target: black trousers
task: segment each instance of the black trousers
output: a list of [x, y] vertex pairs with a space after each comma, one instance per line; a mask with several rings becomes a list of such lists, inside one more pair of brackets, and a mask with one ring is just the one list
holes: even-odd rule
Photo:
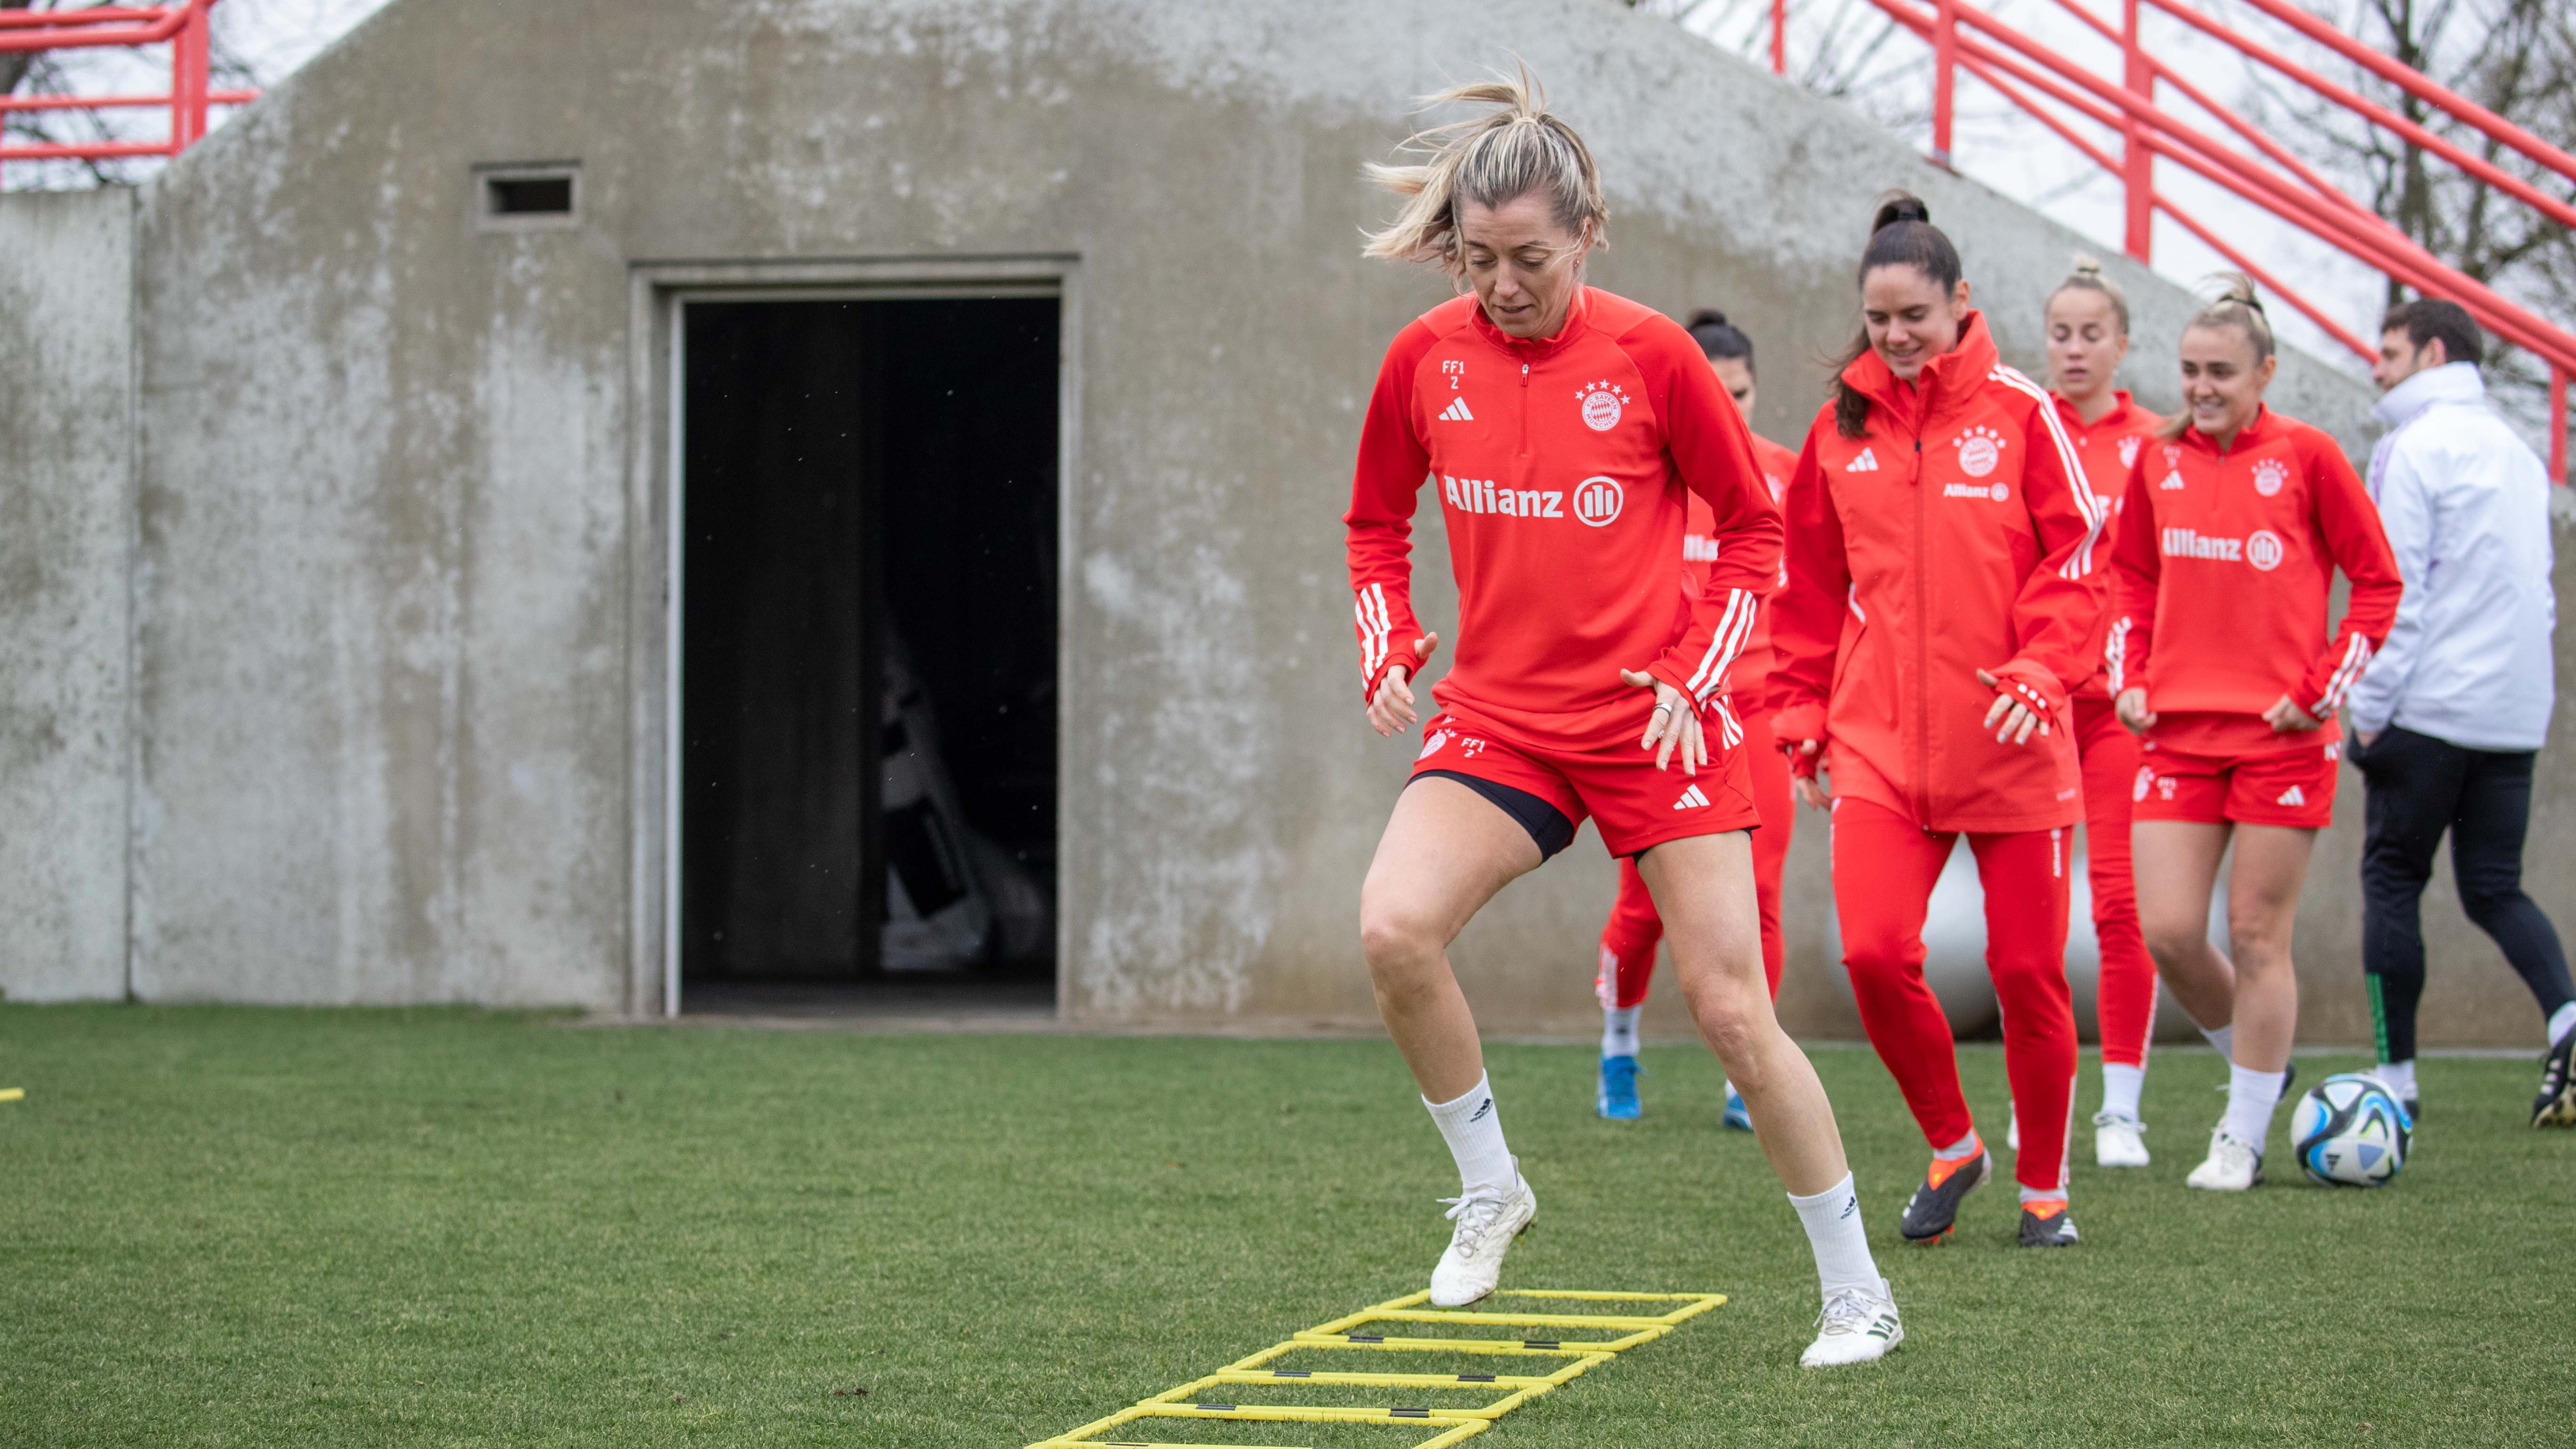
[[2559, 937], [2546, 916], [2521, 888], [2522, 857], [2532, 789], [2534, 753], [2472, 750], [2393, 726], [2364, 750], [2353, 740], [2349, 749], [2368, 786], [2362, 880], [2364, 891], [2363, 953], [2382, 1061], [2408, 1061], [2416, 1055], [2416, 1015], [2426, 971], [2419, 905], [2439, 842], [2449, 832], [2458, 893], [2468, 918], [2494, 939], [2547, 1015], [2576, 997]]

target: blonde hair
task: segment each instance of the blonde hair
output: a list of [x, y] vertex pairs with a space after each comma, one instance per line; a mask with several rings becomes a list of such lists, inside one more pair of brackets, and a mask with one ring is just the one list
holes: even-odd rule
[[[2222, 271], [2203, 278], [2202, 287], [2217, 286], [2209, 301], [2191, 317], [2183, 330], [2233, 328], [2249, 339], [2258, 366], [2275, 353], [2274, 335], [2253, 279], [2239, 271]], [[2180, 438], [2192, 424], [2187, 406], [2155, 431], [2158, 437], [2168, 441]]]
[[2072, 255], [2070, 271], [2044, 299], [2043, 311], [2061, 294], [2069, 290], [2091, 291], [2106, 297], [2114, 311], [2121, 335], [2127, 337], [2132, 323], [2124, 289], [2103, 274], [2101, 262], [2090, 254], [2079, 252]]
[[1364, 256], [1437, 263], [1454, 276], [1464, 270], [1457, 224], [1462, 203], [1498, 207], [1533, 192], [1547, 201], [1558, 223], [1579, 234], [1588, 223], [1594, 245], [1606, 243], [1607, 208], [1595, 163], [1583, 139], [1547, 108], [1544, 89], [1523, 65], [1516, 74], [1458, 86], [1421, 99], [1422, 109], [1461, 102], [1494, 107], [1482, 116], [1425, 129], [1408, 138], [1402, 149], [1429, 153], [1421, 164], [1367, 164], [1368, 179], [1408, 199], [1392, 224], [1365, 237]]

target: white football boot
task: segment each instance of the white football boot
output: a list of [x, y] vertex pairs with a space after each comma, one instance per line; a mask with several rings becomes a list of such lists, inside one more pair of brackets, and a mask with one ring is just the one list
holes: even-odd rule
[[1890, 1285], [1882, 1278], [1876, 1292], [1863, 1288], [1845, 1288], [1827, 1298], [1817, 1318], [1818, 1336], [1801, 1356], [1800, 1366], [1809, 1368], [1843, 1366], [1880, 1360], [1905, 1337]]
[[2228, 1133], [2222, 1128], [2213, 1131], [2208, 1158], [2190, 1173], [2185, 1184], [2191, 1188], [2216, 1191], [2245, 1191], [2263, 1182], [2262, 1153], [2258, 1148]]
[[2143, 1124], [2135, 1119], [2104, 1110], [2092, 1118], [2096, 1131], [2096, 1160], [2098, 1166], [2106, 1168], [2136, 1168], [2150, 1166], [2150, 1156], [2142, 1140]]
[[1451, 1241], [1433, 1271], [1430, 1284], [1430, 1305], [1443, 1308], [1460, 1307], [1484, 1298], [1495, 1290], [1505, 1252], [1533, 1219], [1536, 1205], [1534, 1193], [1518, 1172], [1515, 1158], [1515, 1182], [1501, 1195], [1480, 1195], [1440, 1200], [1454, 1204], [1446, 1216], [1456, 1223]]

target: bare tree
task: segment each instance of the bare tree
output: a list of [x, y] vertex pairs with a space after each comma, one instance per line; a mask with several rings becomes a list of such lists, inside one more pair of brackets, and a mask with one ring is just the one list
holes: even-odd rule
[[[2576, 236], [2526, 205], [2332, 103], [2258, 70], [2259, 113], [2371, 208], [2450, 266], [2538, 313], [2561, 321], [2576, 316]], [[2358, 0], [2357, 38], [2562, 149], [2576, 150], [2576, 11], [2563, 0]], [[2359, 66], [2349, 65], [2341, 83], [2496, 168], [2548, 194], [2576, 202], [2575, 184]], [[2545, 405], [2546, 366], [2519, 350], [2500, 348], [2485, 368], [2503, 406], [2527, 423], [2539, 423]], [[2392, 278], [2386, 290], [2390, 304], [2408, 299], [2408, 291]], [[2352, 15], [2321, 11], [2320, 18], [2340, 27], [2352, 23]]]

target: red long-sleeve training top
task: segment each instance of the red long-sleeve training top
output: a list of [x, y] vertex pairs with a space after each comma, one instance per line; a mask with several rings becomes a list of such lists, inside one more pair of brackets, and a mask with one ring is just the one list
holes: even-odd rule
[[[2190, 428], [2173, 442], [2150, 441], [2130, 473], [2115, 554], [2115, 609], [2104, 654], [2113, 692], [2143, 683], [2158, 721], [2147, 736], [2154, 744], [2185, 753], [2226, 757], [2314, 747], [2312, 731], [2274, 732], [2260, 716], [2285, 695], [2322, 722], [2331, 718], [2394, 622], [2403, 582], [2368, 492], [2330, 435], [2264, 407], [2223, 453], [2210, 436]], [[2347, 612], [2330, 636], [2326, 620], [2332, 577], [2338, 566], [2352, 582]]]
[[[1875, 352], [1864, 352], [1842, 375], [1872, 400], [1864, 437], [1841, 437], [1829, 401], [1812, 425], [1787, 497], [1789, 580], [1773, 606], [1779, 741], [1827, 740], [1835, 794], [1870, 799], [1933, 831], [2014, 832], [2073, 824], [2080, 811], [2080, 776], [2067, 693], [2095, 670], [2092, 642], [2107, 599], [2106, 567], [2095, 555], [2101, 516], [2047, 393], [1999, 360], [1980, 313], [1970, 313], [1957, 348], [1926, 363], [1912, 388], [1902, 387]], [[1979, 726], [1996, 693], [1976, 680], [1982, 667], [2047, 716], [2051, 730], [2015, 746]]]
[[[2101, 516], [2106, 520], [2101, 548], [2106, 552], [2116, 543], [2120, 513], [2125, 500], [2127, 478], [2139, 454], [2163, 419], [2133, 402], [2130, 392], [2116, 391], [2114, 408], [2089, 425], [2071, 403], [2051, 393], [2057, 416], [2075, 448]], [[2102, 664], [2072, 692], [2078, 697], [2099, 700], [2109, 699], [2107, 662]], [[2105, 609], [2088, 653], [2101, 662], [2113, 610]]]
[[[1420, 668], [1413, 641], [1424, 634], [1410, 604], [1410, 526], [1425, 480], [1438, 487], [1459, 599], [1455, 663], [1432, 690], [1442, 708], [1542, 746], [1599, 749], [1642, 732], [1653, 701], [1621, 681], [1620, 668], [1643, 669], [1710, 710], [1777, 574], [1781, 526], [1740, 416], [1685, 330], [1659, 313], [1609, 293], [1583, 288], [1554, 338], [1521, 341], [1493, 327], [1472, 296], [1453, 299], [1410, 323], [1390, 345], [1364, 422], [1346, 525], [1364, 697], [1372, 697], [1389, 667]], [[1718, 556], [1698, 596], [1673, 587], [1686, 524], [1685, 494], [1705, 500]]]

